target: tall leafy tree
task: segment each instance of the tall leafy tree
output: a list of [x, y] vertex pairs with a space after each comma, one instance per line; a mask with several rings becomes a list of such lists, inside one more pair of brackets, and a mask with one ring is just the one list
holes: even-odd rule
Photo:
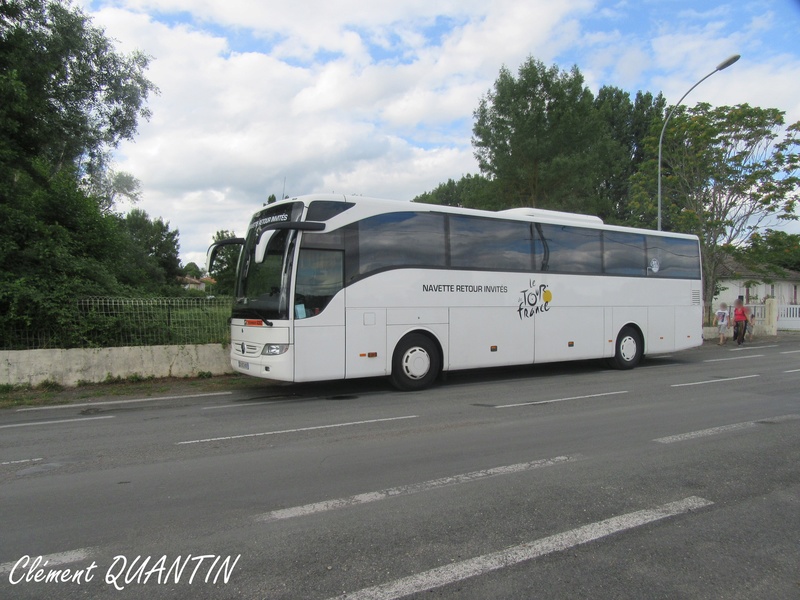
[[[116, 261], [122, 253], [119, 233], [116, 222], [100, 213], [95, 202], [84, 194], [72, 173], [63, 169], [43, 186], [26, 172], [21, 172], [15, 183], [18, 194], [0, 200], [0, 334], [6, 347], [25, 347], [49, 344], [66, 348], [82, 343], [82, 335], [76, 324], [76, 300], [81, 297], [118, 294], [124, 290], [116, 278]], [[44, 177], [48, 169], [42, 168], [38, 175]]]
[[41, 173], [32, 167], [34, 160], [46, 160], [51, 174], [69, 165], [78, 166], [79, 172], [89, 175], [102, 171], [107, 162], [109, 150], [122, 140], [134, 138], [139, 118], [149, 117], [145, 99], [157, 89], [144, 75], [150, 59], [140, 51], [126, 55], [117, 53], [102, 29], [94, 26], [88, 16], [69, 2], [53, 0], [4, 0], [0, 5], [0, 157], [0, 174], [8, 178], [15, 169], [25, 169], [35, 176]]
[[506, 67], [502, 68], [493, 88], [481, 100], [474, 114], [473, 145], [481, 172], [497, 184], [496, 190], [507, 206], [529, 206], [596, 213], [595, 182], [598, 170], [597, 156], [602, 127], [594, 106], [594, 98], [577, 67], [565, 72], [554, 66], [547, 68], [541, 61], [530, 58], [520, 66], [516, 78]]
[[167, 293], [176, 291], [178, 287], [178, 277], [182, 275], [179, 257], [179, 231], [170, 229], [168, 222], [164, 222], [161, 218], [151, 219], [143, 209], [134, 208], [121, 221], [126, 240], [127, 251], [120, 261], [119, 279], [130, 286], [153, 293]]
[[504, 208], [502, 200], [494, 191], [494, 183], [481, 175], [468, 174], [457, 180], [449, 179], [429, 192], [424, 193], [414, 198], [415, 202], [427, 203], [440, 205], [465, 207], [470, 208], [490, 209]]
[[[777, 109], [752, 107], [747, 104], [715, 107], [702, 103], [692, 108], [679, 108], [667, 128], [663, 146], [662, 200], [664, 229], [695, 233], [702, 240], [705, 296], [707, 303], [715, 296], [717, 276], [726, 253], [743, 244], [756, 232], [775, 221], [797, 218], [795, 213], [800, 185], [800, 122], [786, 126], [783, 112]], [[633, 179], [634, 203], [639, 207], [644, 226], [654, 226], [656, 215], [657, 160], [653, 158], [645, 163]], [[659, 128], [653, 128], [649, 142], [651, 156], [656, 156]]]
[[762, 232], [753, 233], [740, 255], [752, 268], [769, 269], [772, 275], [780, 275], [783, 269], [800, 272], [800, 234], [792, 234], [779, 230], [768, 229]]
[[603, 127], [603, 133], [599, 141], [600, 151], [597, 155], [598, 167], [596, 186], [597, 204], [597, 215], [610, 222], [623, 223], [631, 221], [630, 192], [630, 179], [646, 158], [645, 143], [653, 125], [662, 123], [665, 100], [661, 94], [654, 96], [648, 92], [638, 92], [632, 102], [629, 93], [612, 86], [604, 86], [599, 91], [594, 103]]
[[183, 267], [183, 272], [185, 276], [194, 278], [199, 279], [204, 276], [204, 270], [200, 267], [194, 262], [190, 262]]
[[65, 0], [0, 0], [0, 327], [14, 336], [42, 338], [47, 331], [55, 332], [61, 345], [78, 344], [81, 333], [75, 329], [75, 299], [86, 296], [116, 294], [124, 289], [115, 275], [125, 256], [120, 222], [88, 191], [87, 183], [107, 169], [109, 152], [122, 140], [133, 138], [139, 119], [150, 116], [144, 102], [157, 89], [144, 75], [149, 59], [141, 53], [122, 54], [79, 8]]

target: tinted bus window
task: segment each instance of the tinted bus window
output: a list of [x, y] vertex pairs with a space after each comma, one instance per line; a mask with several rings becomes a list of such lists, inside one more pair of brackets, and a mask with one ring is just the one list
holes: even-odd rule
[[532, 270], [532, 244], [531, 227], [529, 223], [497, 220], [474, 217], [449, 215], [450, 266], [456, 268], [467, 268], [493, 270], [528, 271]]
[[332, 201], [315, 201], [310, 203], [306, 217], [307, 221], [326, 221], [338, 215], [352, 207], [355, 203]]
[[358, 224], [358, 276], [362, 277], [374, 272], [390, 268], [405, 267], [423, 267], [442, 268], [446, 267], [445, 248], [445, 220], [443, 215], [439, 214], [407, 212], [399, 212], [379, 215], [362, 220]]
[[603, 236], [604, 273], [612, 275], [645, 276], [647, 272], [646, 248], [644, 235], [618, 232], [604, 231]]
[[568, 273], [601, 274], [602, 270], [601, 231], [592, 229], [549, 224], [542, 224], [537, 229], [541, 232], [543, 248], [542, 271]]
[[648, 260], [647, 273], [649, 277], [675, 278], [686, 279], [700, 279], [701, 275], [699, 248], [698, 242], [693, 240], [651, 236], [647, 236], [647, 254]]

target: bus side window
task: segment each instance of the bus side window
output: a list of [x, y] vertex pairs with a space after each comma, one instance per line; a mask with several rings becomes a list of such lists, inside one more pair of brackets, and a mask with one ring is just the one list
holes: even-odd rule
[[542, 261], [542, 270], [552, 272], [586, 274], [593, 275], [602, 273], [601, 230], [570, 226], [550, 224], [537, 224], [537, 230], [543, 235], [544, 257]]
[[358, 223], [358, 268], [357, 277], [365, 277], [376, 272], [393, 268], [442, 268], [446, 267], [445, 244], [445, 215], [428, 213], [402, 212], [393, 212], [367, 218]]
[[610, 275], [647, 276], [647, 266], [645, 242], [645, 235], [611, 231], [605, 231], [603, 235], [604, 243], [604, 273]]
[[478, 270], [479, 269], [529, 272], [532, 267], [532, 240], [530, 223], [467, 216], [449, 215], [450, 267]]
[[647, 236], [647, 273], [648, 277], [688, 279], [701, 279], [699, 246], [697, 240], [651, 236]]

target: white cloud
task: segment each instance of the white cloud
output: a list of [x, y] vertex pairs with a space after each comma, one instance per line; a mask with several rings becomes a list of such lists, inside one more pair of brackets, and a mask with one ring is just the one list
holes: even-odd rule
[[752, 19], [740, 30], [732, 29], [713, 9], [708, 15], [692, 15], [695, 23], [663, 23], [656, 18], [633, 29], [624, 21], [632, 6], [591, 0], [549, 1], [408, 0], [390, 3], [320, 0], [290, 3], [246, 0], [84, 0], [84, 5], [126, 52], [138, 47], [154, 57], [148, 76], [162, 89], [149, 103], [154, 119], [141, 125], [137, 141], [120, 146], [118, 167], [131, 172], [144, 182], [142, 208], [181, 229], [182, 259], [200, 262], [213, 233], [219, 229], [242, 231], [250, 214], [272, 193], [280, 195], [285, 181], [287, 194], [331, 191], [408, 199], [451, 177], [477, 171], [470, 144], [472, 112], [504, 63], [513, 71], [528, 55], [567, 67], [576, 61], [593, 89], [605, 83], [635, 89], [662, 90], [673, 101], [725, 56], [740, 50], [745, 57], [736, 66], [704, 83], [689, 100], [731, 104], [743, 101], [786, 109], [794, 119], [800, 118], [796, 81], [800, 81], [800, 61], [796, 52], [750, 60], [744, 49], [756, 51], [769, 34], [770, 19]]

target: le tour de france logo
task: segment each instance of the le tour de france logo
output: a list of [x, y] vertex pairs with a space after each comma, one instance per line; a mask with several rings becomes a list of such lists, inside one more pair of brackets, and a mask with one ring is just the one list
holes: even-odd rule
[[531, 280], [528, 289], [521, 291], [521, 296], [518, 301], [518, 313], [521, 320], [532, 317], [540, 313], [546, 312], [550, 309], [550, 304], [553, 298], [552, 292], [547, 284], [537, 284], [535, 280]]

